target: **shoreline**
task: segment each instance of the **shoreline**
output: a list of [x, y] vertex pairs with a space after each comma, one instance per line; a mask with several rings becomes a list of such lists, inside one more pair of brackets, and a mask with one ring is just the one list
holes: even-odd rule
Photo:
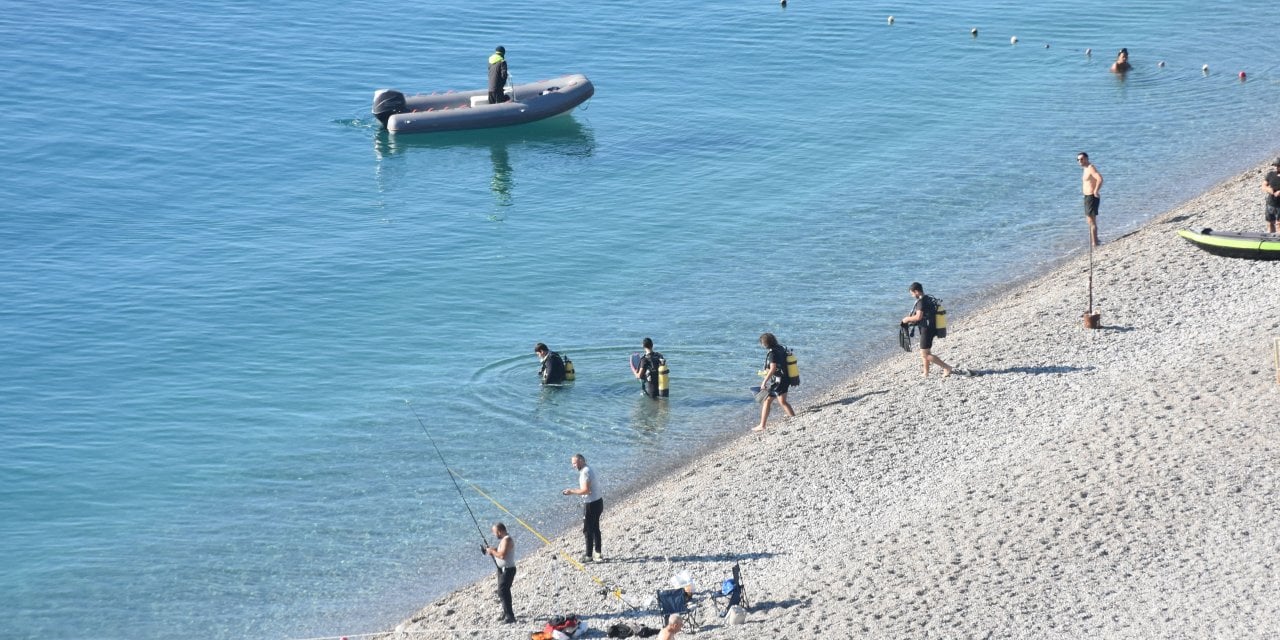
[[[731, 637], [816, 637], [837, 629], [876, 636], [983, 635], [1022, 637], [1108, 635], [1259, 637], [1280, 624], [1280, 574], [1269, 553], [1280, 546], [1280, 518], [1271, 506], [1280, 495], [1280, 436], [1264, 416], [1277, 415], [1280, 392], [1270, 362], [1270, 338], [1280, 337], [1280, 264], [1224, 259], [1205, 254], [1174, 235], [1174, 228], [1253, 228], [1261, 224], [1260, 169], [1255, 166], [1110, 240], [1095, 252], [1095, 307], [1102, 312], [1102, 330], [1083, 329], [1087, 252], [1071, 255], [1035, 274], [952, 307], [951, 335], [935, 349], [950, 364], [975, 370], [979, 377], [920, 380], [917, 352], [873, 361], [799, 406], [797, 418], [775, 417], [764, 436], [744, 434], [700, 448], [679, 470], [608, 504], [602, 522], [607, 563], [586, 567], [603, 582], [623, 586], [630, 600], [647, 602], [675, 571], [690, 571], [699, 592], [720, 584], [735, 556], [741, 559], [751, 611], [745, 626], [715, 628]], [[465, 586], [431, 602], [383, 638], [453, 630], [471, 637], [525, 637], [553, 612], [576, 612], [598, 631], [619, 620], [657, 626], [656, 607], [626, 615], [599, 593], [600, 587], [510, 521], [520, 548], [514, 603], [520, 624], [500, 627], [492, 579]], [[581, 536], [571, 529], [552, 541], [576, 558]]]

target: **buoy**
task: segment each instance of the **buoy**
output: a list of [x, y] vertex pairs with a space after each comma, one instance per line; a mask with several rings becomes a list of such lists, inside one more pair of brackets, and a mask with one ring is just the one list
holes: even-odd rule
[[1087, 47], [1084, 53], [1087, 57], [1091, 57], [1092, 53], [1092, 49]]
[[1045, 49], [1049, 49], [1050, 48], [1050, 44], [1049, 43], [1045, 43], [1044, 46]]
[[1163, 68], [1165, 67], [1165, 62], [1163, 61], [1159, 61], [1158, 63], [1158, 67]]
[[1246, 80], [1247, 74], [1246, 76], [1246, 72], [1242, 70], [1243, 71], [1240, 71], [1238, 75], [1239, 79], [1243, 81]]
[[1203, 64], [1201, 69], [1203, 73], [1208, 73], [1209, 71], [1209, 67], [1207, 64]]
[[887, 19], [887, 24], [891, 25], [894, 24], [895, 20], [894, 16], [890, 15]]
[[780, 0], [780, 4], [782, 7], [786, 7], [787, 5], [787, 0]]
[[972, 37], [977, 37], [978, 35], [978, 29], [976, 28], [971, 28], [971, 29], [970, 33]]
[[1018, 38], [1015, 36], [1014, 36], [1010, 38], [1010, 42], [1011, 44], [1015, 44], [1018, 42]]

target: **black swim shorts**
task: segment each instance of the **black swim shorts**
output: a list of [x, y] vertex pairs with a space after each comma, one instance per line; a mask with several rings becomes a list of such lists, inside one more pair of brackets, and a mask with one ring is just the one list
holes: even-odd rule
[[1085, 195], [1083, 200], [1084, 204], [1084, 214], [1088, 217], [1096, 217], [1098, 214], [1100, 199], [1098, 196]]
[[935, 335], [935, 331], [929, 328], [922, 326], [918, 327], [920, 339], [919, 348], [924, 349], [931, 349]]
[[1280, 222], [1280, 206], [1272, 205], [1266, 205], [1265, 220], [1268, 222]]
[[788, 392], [790, 385], [790, 381], [783, 381], [770, 386], [770, 395], [775, 397], [777, 396], [784, 395]]

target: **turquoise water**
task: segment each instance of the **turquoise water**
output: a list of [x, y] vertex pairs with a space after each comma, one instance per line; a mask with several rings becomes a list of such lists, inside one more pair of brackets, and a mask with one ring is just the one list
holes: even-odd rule
[[[1087, 149], [1106, 177], [1100, 222], [1105, 240], [1276, 151], [1277, 45], [1261, 1], [1220, 10], [1185, 2], [1126, 7], [1090, 0], [1063, 8], [992, 2], [839, 4], [712, 2], [671, 5], [553, 2], [503, 9], [447, 0], [420, 5], [373, 3], [70, 3], [10, 6], [0, 20], [2, 225], [0, 229], [0, 549], [0, 603], [8, 637], [301, 637], [386, 629], [447, 588], [486, 574], [471, 522], [405, 401], [409, 399], [453, 466], [548, 533], [572, 523], [577, 509], [555, 491], [573, 481], [568, 455], [583, 451], [617, 491], [672, 460], [752, 425], [758, 333], [770, 329], [799, 352], [807, 380], [792, 400], [890, 350], [912, 279], [947, 299], [961, 331], [966, 300], [1080, 249], [1085, 239], [1074, 153]], [[597, 83], [596, 97], [571, 117], [510, 130], [418, 138], [380, 135], [366, 110], [376, 87], [418, 91], [480, 88], [488, 51], [503, 43], [517, 83], [581, 71]], [[672, 361], [672, 399], [658, 406], [640, 396], [624, 362], [645, 335]], [[532, 344], [540, 340], [573, 357], [580, 379], [567, 389], [539, 389]], [[1123, 82], [1105, 71], [1122, 45], [1137, 67]], [[469, 496], [482, 523], [502, 514]]]

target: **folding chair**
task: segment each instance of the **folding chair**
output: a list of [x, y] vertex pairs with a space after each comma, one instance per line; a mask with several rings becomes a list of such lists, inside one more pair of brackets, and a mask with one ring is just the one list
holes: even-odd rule
[[745, 609], [749, 609], [749, 604], [746, 598], [744, 585], [741, 575], [740, 563], [735, 562], [731, 570], [732, 577], [723, 581], [718, 595], [713, 592], [712, 598], [716, 603], [718, 610], [720, 605], [720, 597], [727, 598], [727, 603], [718, 613], [720, 617], [726, 616], [732, 607], [740, 604]]
[[701, 626], [697, 606], [690, 606], [690, 596], [683, 588], [660, 590], [656, 593], [660, 610], [661, 620], [659, 628], [665, 627], [671, 614], [680, 614], [684, 621], [685, 627], [692, 633], [696, 633]]

